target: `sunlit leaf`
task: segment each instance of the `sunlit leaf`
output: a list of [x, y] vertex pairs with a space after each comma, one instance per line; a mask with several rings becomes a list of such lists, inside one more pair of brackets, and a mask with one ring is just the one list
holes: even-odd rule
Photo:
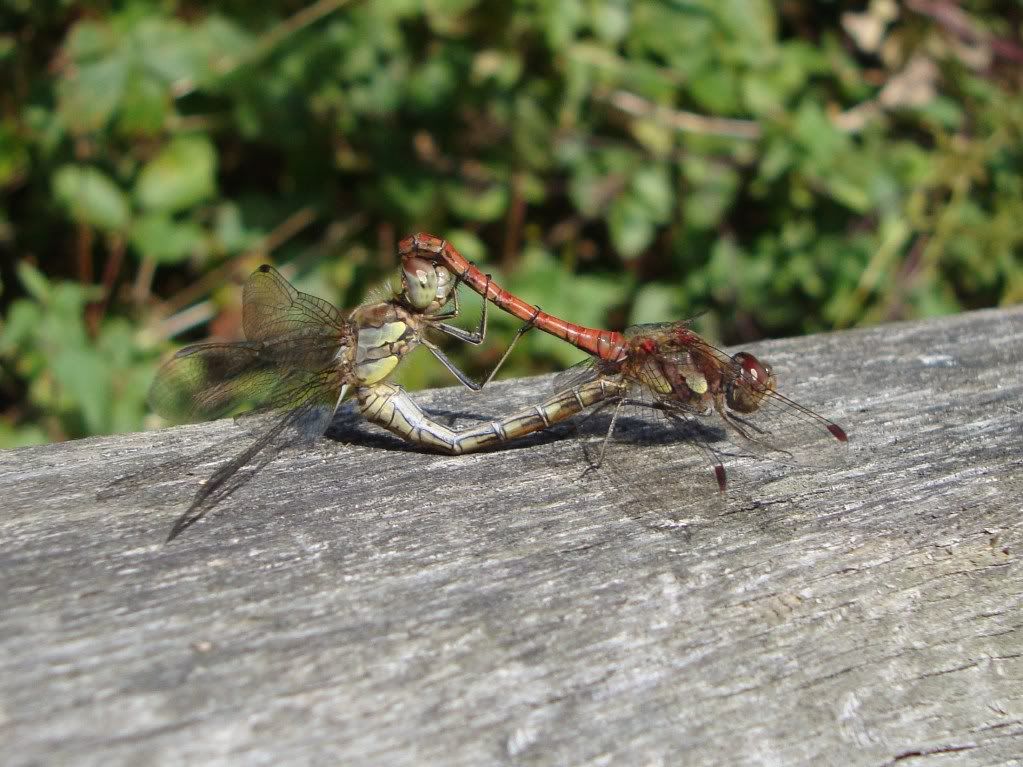
[[653, 239], [655, 232], [655, 223], [647, 207], [640, 198], [630, 195], [624, 195], [616, 199], [609, 210], [608, 219], [609, 232], [616, 251], [625, 259], [633, 258], [643, 251]]
[[139, 218], [132, 227], [130, 237], [132, 245], [140, 255], [158, 262], [171, 263], [182, 261], [195, 253], [203, 241], [204, 233], [201, 227], [190, 221], [176, 221], [162, 214], [154, 213]]
[[143, 207], [151, 210], [174, 211], [189, 207], [208, 198], [214, 193], [216, 185], [215, 178], [217, 162], [216, 152], [211, 141], [203, 135], [193, 135], [172, 139], [140, 172], [135, 188], [136, 199]]
[[75, 220], [107, 230], [122, 230], [127, 226], [130, 213], [128, 198], [111, 178], [97, 168], [79, 165], [65, 165], [57, 170], [53, 178], [53, 187], [56, 198], [68, 211]]

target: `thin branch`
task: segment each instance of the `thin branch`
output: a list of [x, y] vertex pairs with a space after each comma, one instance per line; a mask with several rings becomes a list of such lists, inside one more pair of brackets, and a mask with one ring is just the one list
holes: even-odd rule
[[105, 264], [102, 279], [102, 294], [99, 300], [90, 304], [87, 308], [91, 332], [97, 332], [106, 313], [113, 291], [113, 287], [122, 266], [126, 249], [124, 237], [119, 234], [112, 234], [108, 240], [109, 256]]
[[757, 122], [737, 119], [712, 117], [675, 109], [654, 103], [628, 91], [618, 90], [611, 93], [606, 100], [622, 112], [636, 117], [649, 118], [682, 132], [706, 135], [714, 135], [749, 140], [757, 140], [762, 134], [762, 128]]
[[256, 255], [263, 258], [311, 224], [316, 218], [316, 212], [312, 207], [306, 206], [291, 214], [250, 249], [238, 254], [207, 273], [194, 283], [163, 303], [163, 309], [168, 314], [173, 314], [189, 304], [205, 296], [215, 287], [226, 279], [234, 269], [239, 260], [244, 260]]
[[996, 37], [977, 26], [967, 13], [953, 3], [939, 0], [906, 0], [907, 7], [919, 14], [930, 18], [948, 31], [969, 43], [980, 43], [989, 45], [996, 56], [1018, 63], [1023, 63], [1023, 48], [1010, 40]]

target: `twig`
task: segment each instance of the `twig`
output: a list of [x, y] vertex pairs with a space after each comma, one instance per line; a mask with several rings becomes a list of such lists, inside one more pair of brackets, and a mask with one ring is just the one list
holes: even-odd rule
[[907, 7], [919, 14], [930, 18], [950, 32], [970, 43], [983, 43], [989, 45], [996, 56], [1018, 63], [1023, 63], [1023, 48], [1009, 40], [998, 38], [983, 30], [979, 29], [966, 12], [952, 3], [938, 0], [906, 0]]
[[758, 122], [726, 118], [710, 117], [690, 112], [672, 109], [662, 105], [656, 104], [628, 91], [616, 90], [607, 99], [614, 107], [632, 116], [649, 118], [682, 132], [729, 137], [750, 140], [758, 139], [762, 134], [762, 129]]
[[501, 262], [503, 270], [507, 273], [515, 262], [520, 246], [522, 230], [526, 212], [526, 204], [522, 192], [522, 174], [517, 172], [512, 174], [510, 182], [511, 198], [506, 218], [505, 235]]
[[170, 339], [185, 331], [209, 321], [214, 316], [214, 307], [211, 301], [207, 300], [193, 305], [167, 318], [158, 325], [156, 333], [160, 339]]
[[172, 314], [209, 293], [215, 286], [225, 280], [239, 260], [244, 260], [256, 254], [264, 258], [270, 253], [310, 224], [316, 219], [316, 211], [308, 205], [291, 214], [253, 247], [229, 259], [204, 275], [194, 283], [164, 302], [163, 309], [166, 314]]
[[126, 249], [124, 237], [119, 234], [113, 234], [109, 237], [108, 244], [109, 256], [104, 267], [102, 282], [102, 294], [100, 299], [90, 304], [88, 308], [88, 315], [90, 328], [93, 333], [97, 332], [108, 307], [112, 293], [114, 284], [120, 271]]
[[144, 256], [139, 269], [136, 275], [136, 279], [133, 288], [133, 295], [136, 305], [140, 307], [146, 304], [151, 293], [152, 280], [155, 274], [156, 266], [155, 260], [150, 256]]

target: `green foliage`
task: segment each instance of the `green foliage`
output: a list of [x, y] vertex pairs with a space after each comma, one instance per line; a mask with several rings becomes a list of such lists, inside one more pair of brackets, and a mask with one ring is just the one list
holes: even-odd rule
[[86, 307], [102, 294], [97, 288], [69, 282], [52, 283], [32, 266], [22, 261], [18, 268], [18, 276], [27, 296], [10, 303], [0, 337], [0, 354], [9, 366], [9, 372], [28, 384], [23, 407], [35, 415], [30, 427], [2, 432], [10, 444], [26, 444], [43, 441], [45, 436], [73, 434], [95, 434], [137, 430], [143, 426], [146, 392], [152, 377], [156, 351], [145, 352], [147, 344], [138, 338], [139, 332], [123, 317], [106, 318], [95, 332], [90, 333], [85, 326]]
[[[837, 3], [776, 4], [765, 0], [662, 0], [481, 3], [474, 0], [288, 3], [171, 3], [0, 5], [0, 137], [0, 446], [139, 428], [143, 424], [145, 388], [161, 352], [208, 335], [239, 335], [239, 283], [262, 260], [294, 264], [302, 287], [340, 304], [355, 305], [394, 267], [396, 240], [417, 229], [444, 235], [528, 300], [575, 321], [601, 326], [674, 319], [704, 311], [699, 326], [729, 342], [1017, 302], [1023, 299], [1023, 54], [1016, 3], [979, 0], [958, 3], [958, 20], [882, 0], [850, 12]], [[572, 348], [531, 333], [505, 370], [518, 375], [561, 367], [579, 358]], [[478, 375], [497, 359], [517, 324], [495, 313], [485, 349], [450, 350], [462, 365]], [[404, 365], [405, 382], [419, 386], [454, 382], [427, 354]], [[478, 303], [465, 295], [466, 323], [475, 319]]]

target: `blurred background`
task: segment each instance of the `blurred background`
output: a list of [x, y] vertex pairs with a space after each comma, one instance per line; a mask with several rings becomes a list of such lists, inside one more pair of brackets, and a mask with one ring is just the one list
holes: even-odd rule
[[[353, 308], [396, 267], [396, 241], [418, 229], [443, 236], [530, 302], [580, 323], [613, 328], [698, 314], [698, 329], [725, 344], [1015, 303], [1023, 300], [1023, 9], [1021, 1], [877, 0], [859, 3], [750, 0], [384, 0], [299, 2], [91, 2], [0, 0], [0, 448], [153, 426], [144, 397], [160, 360], [185, 342], [240, 337], [241, 283], [262, 262], [275, 263], [300, 289]], [[515, 377], [561, 368], [580, 358], [572, 347], [532, 332], [503, 371]], [[495, 313], [484, 349], [444, 347], [477, 376], [495, 362], [519, 323]], [[404, 367], [398, 380], [410, 387], [453, 385], [451, 376], [422, 349]], [[474, 323], [479, 304], [470, 301], [465, 324]]]

